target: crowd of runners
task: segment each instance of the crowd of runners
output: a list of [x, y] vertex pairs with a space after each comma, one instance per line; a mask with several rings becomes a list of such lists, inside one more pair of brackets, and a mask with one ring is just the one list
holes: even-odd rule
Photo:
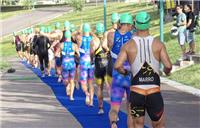
[[51, 69], [55, 67], [56, 75], [58, 78], [58, 82], [63, 82], [66, 87], [66, 93], [70, 100], [76, 102], [74, 99], [74, 89], [80, 85], [85, 95], [85, 103], [89, 106], [93, 106], [94, 86], [96, 84], [98, 89], [97, 93], [98, 99], [98, 105], [99, 109], [98, 114], [104, 114], [103, 101], [103, 87], [105, 86], [110, 98], [111, 108], [109, 114], [110, 124], [112, 128], [117, 128], [118, 114], [123, 97], [127, 98], [128, 127], [133, 128], [144, 128], [144, 117], [146, 109], [151, 119], [153, 127], [158, 128], [164, 127], [164, 106], [162, 97], [160, 91], [160, 79], [159, 75], [160, 69], [160, 62], [163, 62], [163, 71], [167, 76], [170, 73], [172, 66], [163, 43], [149, 34], [149, 30], [151, 17], [147, 12], [140, 12], [134, 17], [128, 13], [122, 13], [124, 14], [113, 13], [111, 17], [112, 27], [107, 31], [104, 30], [104, 24], [100, 23], [100, 22], [96, 24], [94, 30], [87, 22], [77, 27], [68, 21], [63, 22], [64, 28], [61, 28], [62, 24], [58, 22], [54, 24], [54, 29], [50, 26], [44, 26], [26, 29], [20, 34], [14, 33], [14, 41], [16, 45], [16, 50], [20, 58], [33, 66], [33, 68], [40, 68], [43, 77], [51, 76]]

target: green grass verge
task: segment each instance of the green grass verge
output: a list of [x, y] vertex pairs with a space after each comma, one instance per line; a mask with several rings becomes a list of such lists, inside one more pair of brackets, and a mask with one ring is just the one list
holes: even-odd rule
[[[157, 9], [154, 9], [153, 6], [148, 5], [144, 4], [139, 5], [122, 3], [111, 3], [107, 5], [107, 28], [111, 28], [111, 16], [112, 12], [119, 12], [117, 13], [129, 12], [134, 15], [139, 11], [144, 10], [148, 11], [150, 14], [152, 18], [150, 31], [152, 35], [159, 38], [159, 15]], [[74, 12], [68, 13], [60, 17], [54, 19], [44, 24], [45, 25], [52, 25], [52, 28], [55, 22], [59, 22], [64, 23], [65, 20], [68, 20], [78, 26], [82, 23], [87, 22], [89, 22], [94, 28], [94, 25], [98, 22], [102, 22], [103, 24], [103, 6], [104, 5], [100, 4], [96, 7], [96, 6], [85, 7], [83, 11], [81, 12]], [[172, 63], [175, 63], [178, 58], [180, 57], [181, 51], [181, 50], [178, 44], [177, 38], [174, 38], [170, 37], [169, 31], [172, 26], [173, 23], [168, 23], [164, 25], [164, 34], [165, 44], [168, 52], [171, 59]], [[16, 54], [14, 46], [15, 45], [11, 45], [11, 37], [7, 37], [1, 42], [0, 47], [2, 50], [2, 55], [0, 56], [8, 57]], [[197, 52], [200, 53], [200, 34], [199, 34], [197, 35], [196, 36]], [[183, 83], [190, 85], [193, 85], [193, 84], [191, 84], [190, 80], [186, 80], [190, 77], [179, 77], [182, 78], [179, 82], [185, 81]], [[193, 74], [192, 68], [193, 69], [197, 69], [193, 71], [196, 71], [199, 67], [195, 66], [194, 67], [190, 67], [186, 68], [188, 69], [187, 73], [189, 74]], [[173, 76], [168, 78], [175, 80], [174, 74], [175, 76], [182, 75], [177, 72], [172, 75]], [[194, 81], [196, 81], [196, 85], [194, 83], [195, 88], [198, 82], [199, 84], [200, 82], [200, 78], [196, 77]], [[180, 71], [178, 72], [186, 72], [184, 69]], [[1, 65], [3, 66], [7, 65], [5, 63]], [[63, 27], [63, 24], [60, 26]]]
[[28, 13], [32, 11], [33, 10], [19, 10], [21, 11], [17, 11], [5, 12], [1, 12], [0, 17], [0, 19], [6, 19], [11, 17], [17, 15], [25, 13]]
[[178, 82], [183, 83], [187, 85], [189, 85], [197, 88], [200, 89], [200, 64], [196, 64], [194, 65], [193, 65], [189, 67], [182, 70], [176, 72], [172, 74], [172, 75], [168, 77], [169, 79], [174, 80]]
[[0, 70], [2, 71], [10, 67], [12, 65], [10, 64], [9, 64], [7, 60], [12, 56], [12, 57], [15, 56], [16, 56], [15, 46], [16, 45], [12, 44], [12, 40], [11, 36], [6, 36], [8, 37], [3, 37], [5, 38], [1, 39], [0, 44], [0, 61], [1, 59], [0, 64]]

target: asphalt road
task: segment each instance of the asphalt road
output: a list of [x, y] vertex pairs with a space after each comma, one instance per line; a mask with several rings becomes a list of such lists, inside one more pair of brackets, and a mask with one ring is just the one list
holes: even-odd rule
[[45, 22], [58, 16], [60, 16], [65, 13], [71, 10], [72, 9], [68, 6], [61, 6], [59, 7], [52, 7], [40, 8], [28, 13], [17, 15], [4, 20], [0, 20], [1, 29], [0, 30], [0, 35], [1, 37], [9, 34], [15, 31], [19, 31], [20, 30], [36, 24]]

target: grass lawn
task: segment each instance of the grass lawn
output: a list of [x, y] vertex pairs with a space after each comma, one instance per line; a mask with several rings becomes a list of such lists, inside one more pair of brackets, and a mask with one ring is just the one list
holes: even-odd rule
[[11, 18], [10, 17], [21, 14], [30, 12], [33, 10], [20, 10], [18, 11], [5, 12], [1, 12], [0, 17], [1, 21], [3, 19]]
[[183, 83], [187, 85], [189, 85], [197, 88], [200, 89], [200, 64], [196, 64], [194, 65], [193, 65], [189, 67], [182, 70], [176, 72], [172, 74], [172, 75], [168, 77], [169, 79], [174, 80], [178, 82]]
[[[119, 12], [117, 13], [129, 12], [134, 15], [139, 11], [144, 10], [148, 11], [150, 14], [152, 18], [150, 31], [152, 35], [156, 36], [154, 37], [159, 37], [159, 14], [156, 9], [153, 8], [153, 6], [148, 6], [145, 4], [138, 5], [132, 4], [120, 3], [114, 3], [110, 4], [110, 2], [107, 6], [107, 28], [111, 28], [111, 16], [112, 12]], [[85, 7], [83, 11], [81, 12], [74, 12], [68, 13], [62, 16], [57, 18], [50, 21], [43, 25], [52, 25], [56, 22], [58, 22], [58, 21], [62, 23], [61, 27], [63, 27], [63, 25], [64, 21], [68, 20], [76, 25], [80, 25], [82, 23], [89, 22], [94, 28], [96, 23], [101, 22], [103, 23], [103, 6], [104, 5], [100, 4], [96, 7], [96, 6]], [[168, 23], [164, 25], [164, 38], [166, 47], [172, 62], [173, 63], [175, 63], [178, 58], [180, 57], [181, 51], [176, 38], [174, 38], [170, 37], [169, 31], [173, 23]], [[194, 70], [197, 74], [200, 69], [200, 67], [195, 65], [194, 66], [188, 67], [186, 70], [184, 69], [180, 71], [175, 73], [170, 77], [169, 78], [183, 83], [197, 87], [200, 82], [200, 77], [198, 77], [198, 75], [192, 79], [189, 78], [191, 77], [185, 77], [183, 74], [182, 77], [177, 77], [183, 73], [179, 73], [181, 72], [187, 72], [187, 74], [193, 74]], [[10, 40], [8, 36], [7, 38], [3, 39], [2, 44], [1, 42], [0, 46], [2, 53], [2, 57], [16, 55], [14, 45], [11, 45], [11, 38]], [[197, 52], [200, 53], [200, 34], [199, 34], [197, 35], [196, 36]], [[5, 65], [4, 61], [2, 64], [0, 62], [0, 67]], [[200, 89], [200, 84], [199, 87]]]

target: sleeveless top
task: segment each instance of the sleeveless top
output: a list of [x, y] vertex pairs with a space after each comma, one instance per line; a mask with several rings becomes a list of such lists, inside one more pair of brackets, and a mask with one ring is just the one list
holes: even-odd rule
[[103, 68], [107, 66], [108, 64], [108, 60], [107, 55], [105, 51], [102, 46], [101, 41], [102, 41], [101, 39], [98, 47], [94, 52], [95, 54], [95, 67], [98, 68]]
[[135, 41], [137, 49], [137, 53], [136, 57], [134, 61], [131, 65], [132, 78], [131, 82], [132, 86], [137, 86], [143, 88], [149, 88], [157, 86], [160, 86], [160, 78], [158, 74], [159, 74], [160, 65], [158, 60], [155, 58], [152, 50], [152, 46], [154, 38], [155, 37], [149, 36], [143, 38], [136, 36], [134, 36], [133, 39]]
[[82, 38], [82, 42], [80, 48], [79, 47], [80, 57], [80, 64], [82, 67], [82, 68], [86, 69], [91, 68], [92, 65], [91, 64], [90, 48], [90, 44], [92, 40], [92, 36], [83, 36]]
[[63, 61], [62, 62], [63, 68], [68, 70], [71, 69], [75, 68], [74, 53], [73, 46], [72, 42], [64, 42], [64, 46], [62, 50], [62, 57]]
[[[114, 64], [116, 60], [118, 55], [120, 52], [120, 50], [123, 45], [124, 44], [131, 39], [132, 35], [131, 32], [128, 32], [124, 34], [125, 35], [120, 34], [118, 30], [116, 30], [114, 36], [114, 41], [113, 46], [111, 50], [111, 55], [113, 64]], [[124, 66], [128, 68], [129, 66], [129, 64], [127, 60], [124, 64]]]

